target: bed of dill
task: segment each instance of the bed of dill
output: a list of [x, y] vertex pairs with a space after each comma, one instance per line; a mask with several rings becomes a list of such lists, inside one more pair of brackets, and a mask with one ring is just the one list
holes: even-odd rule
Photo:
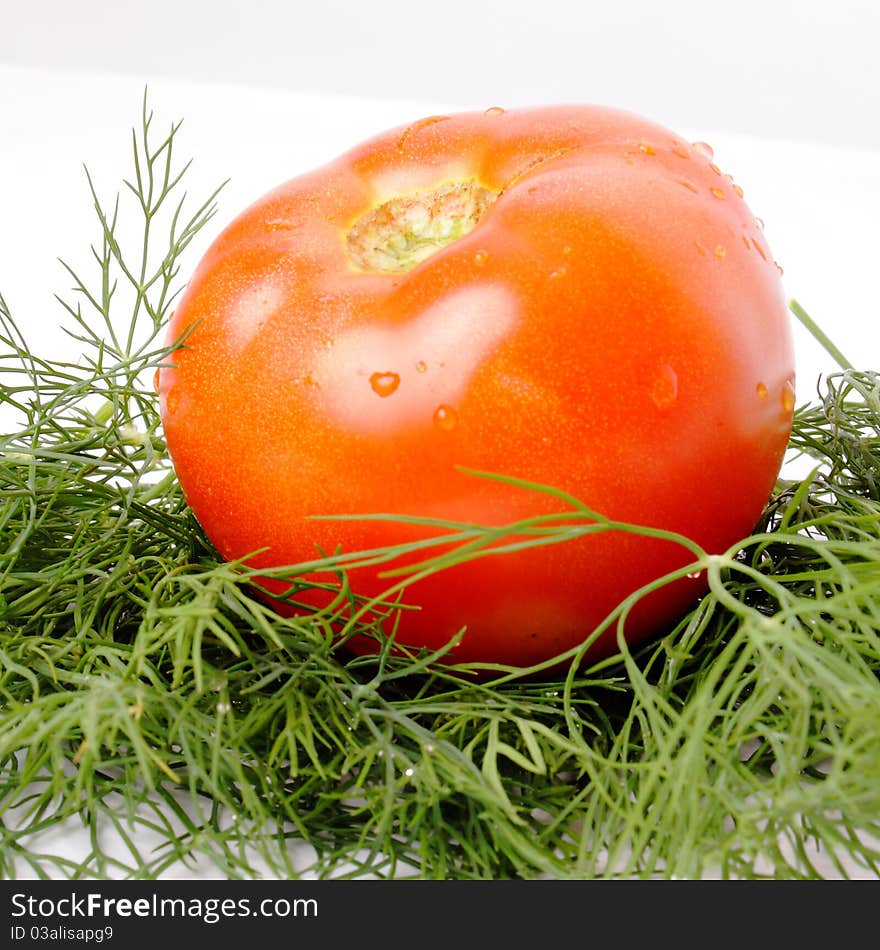
[[[74, 363], [44, 358], [25, 340], [0, 297], [2, 398], [20, 422], [0, 443], [0, 868], [2, 877], [153, 878], [186, 864], [208, 876], [491, 878], [746, 877], [880, 876], [880, 375], [849, 368], [821, 381], [814, 402], [796, 409], [791, 448], [816, 459], [808, 478], [780, 482], [755, 533], [722, 555], [709, 556], [681, 538], [694, 556], [686, 571], [707, 571], [710, 591], [679, 624], [651, 643], [590, 666], [571, 654], [567, 672], [483, 670], [444, 665], [442, 656], [353, 658], [334, 646], [328, 632], [334, 619], [361, 631], [360, 603], [350, 595], [319, 617], [283, 620], [253, 593], [247, 569], [220, 561], [185, 505], [165, 449], [150, 379], [169, 351], [159, 342], [178, 284], [179, 257], [215, 210], [216, 194], [190, 212], [180, 193], [183, 173], [172, 156], [177, 127], [156, 143], [147, 108], [133, 138], [134, 171], [112, 208], [103, 207], [92, 187], [102, 238], [94, 248], [94, 280], [73, 273], [73, 297], [60, 303], [85, 355]], [[488, 545], [563, 543], [593, 530], [639, 530], [611, 524], [570, 498], [570, 515], [494, 529], [448, 524], [456, 551], [437, 560], [425, 546], [423, 571], [480, 555]], [[132, 251], [117, 242], [118, 215], [128, 207], [139, 218], [142, 240]], [[79, 857], [52, 852], [60, 828], [76, 839]], [[394, 562], [398, 549], [352, 555]], [[623, 629], [631, 599], [607, 621]], [[414, 576], [392, 574], [402, 594]]]

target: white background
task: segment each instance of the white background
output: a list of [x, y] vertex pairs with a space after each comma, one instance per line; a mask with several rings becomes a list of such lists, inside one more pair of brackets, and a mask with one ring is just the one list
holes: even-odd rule
[[[47, 349], [63, 347], [54, 295], [69, 284], [55, 258], [84, 263], [97, 234], [81, 168], [86, 161], [103, 196], [110, 199], [129, 168], [129, 129], [137, 123], [144, 85], [161, 126], [184, 117], [180, 154], [195, 157], [189, 187], [200, 196], [228, 177], [220, 213], [203, 236], [201, 246], [236, 212], [276, 183], [321, 163], [376, 132], [439, 111], [571, 101], [599, 102], [639, 112], [691, 137], [712, 142], [718, 163], [742, 185], [753, 212], [764, 219], [770, 247], [784, 268], [786, 291], [801, 302], [860, 368], [880, 369], [880, 307], [875, 279], [880, 259], [880, 4], [863, 0], [827, 2], [678, 0], [604, 3], [449, 0], [442, 4], [384, 0], [374, 3], [314, 2], [100, 2], [89, 0], [20, 3], [0, 0], [0, 290], [30, 338]], [[831, 359], [796, 326], [799, 402], [811, 397], [819, 373], [835, 369]]]
[[880, 148], [880, 6], [873, 0], [616, 0], [444, 0], [440, 3], [411, 0], [214, 0], [210, 2], [120, 0], [0, 0], [3, 40], [0, 61], [64, 69], [104, 69], [153, 78], [174, 77], [396, 99], [504, 105], [570, 100], [603, 102], [642, 112], [668, 124], [716, 129], [793, 140]]

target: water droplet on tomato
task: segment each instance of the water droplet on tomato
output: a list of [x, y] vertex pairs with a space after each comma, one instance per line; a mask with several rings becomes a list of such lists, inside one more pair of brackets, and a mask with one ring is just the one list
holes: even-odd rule
[[639, 150], [643, 153], [649, 155], [655, 155], [656, 151], [654, 147], [649, 144], [644, 143], [639, 145]]
[[488, 259], [488, 253], [484, 250], [479, 250], [473, 255], [473, 260], [476, 265], [481, 266], [485, 264]]
[[695, 151], [707, 158], [711, 160], [714, 156], [714, 151], [708, 143], [701, 141], [692, 143]]
[[425, 373], [427, 370], [427, 364], [423, 361], [419, 360], [416, 364], [416, 370], [420, 373]]
[[450, 431], [457, 425], [457, 413], [453, 408], [442, 403], [436, 410], [433, 417], [433, 421], [437, 427], [445, 431]]
[[722, 189], [716, 187], [710, 188], [710, 193], [715, 197], [722, 200], [726, 197]]
[[779, 275], [781, 276], [785, 273], [782, 267], [778, 262], [775, 261], [773, 262]]
[[506, 110], [501, 107], [497, 106], [493, 106], [485, 110], [485, 115], [490, 117], [494, 117], [499, 116], [504, 114]]
[[443, 121], [447, 121], [450, 117], [443, 115], [436, 115], [423, 118], [413, 123], [404, 130], [397, 143], [398, 152], [404, 153], [409, 143], [409, 139], [425, 128]]
[[720, 175], [722, 174], [720, 167], [712, 161], [709, 166], [710, 168], [715, 174]]
[[696, 570], [698, 571], [690, 572], [686, 575], [689, 579], [696, 580], [700, 579], [703, 573], [703, 570]]
[[720, 244], [715, 247], [714, 253], [715, 257], [720, 259], [725, 257], [726, 252], [724, 247]]
[[400, 378], [398, 374], [393, 372], [375, 372], [370, 377], [370, 385], [374, 392], [381, 397], [385, 397], [389, 396], [397, 390], [400, 382]]
[[758, 227], [762, 230], [764, 229], [765, 225], [763, 219], [759, 218], [755, 218], [755, 221]]
[[790, 413], [794, 410], [795, 404], [795, 388], [792, 380], [786, 380], [782, 387], [781, 400], [782, 407], [784, 412]]
[[675, 179], [676, 183], [684, 187], [688, 190], [694, 193], [698, 193], [698, 188], [694, 183], [689, 181], [685, 179]]
[[549, 274], [549, 278], [552, 280], [556, 280], [564, 277], [567, 273], [567, 269], [565, 266], [561, 266]]
[[676, 371], [668, 364], [662, 364], [655, 374], [651, 384], [651, 397], [656, 406], [661, 409], [667, 409], [676, 401], [678, 393], [678, 377]]
[[761, 245], [757, 240], [753, 238], [752, 240], [752, 244], [755, 248], [764, 261], [768, 260], [767, 254]]
[[742, 187], [736, 183], [732, 183], [732, 187], [735, 193], [741, 198], [744, 196], [744, 191]]
[[672, 152], [677, 156], [684, 159], [691, 159], [690, 151], [684, 143], [676, 141], [673, 141], [672, 146]]
[[768, 389], [765, 383], [758, 381], [756, 388], [756, 393], [759, 399], [766, 399], [768, 395]]

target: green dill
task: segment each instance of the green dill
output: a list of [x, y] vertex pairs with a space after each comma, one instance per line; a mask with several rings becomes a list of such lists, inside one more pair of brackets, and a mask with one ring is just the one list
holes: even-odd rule
[[[398, 602], [417, 577], [478, 556], [503, 556], [503, 547], [562, 543], [588, 531], [642, 529], [608, 522], [573, 498], [565, 518], [543, 517], [498, 529], [434, 522], [445, 533], [419, 546], [422, 561], [412, 566], [413, 546], [355, 553], [326, 563], [337, 572], [366, 561], [387, 563], [390, 589], [382, 604], [364, 605], [353, 591], [311, 617], [280, 617], [254, 590], [254, 574], [219, 558], [185, 504], [163, 441], [151, 376], [171, 351], [161, 340], [187, 246], [215, 212], [217, 192], [190, 210], [173, 152], [178, 126], [157, 141], [147, 104], [132, 139], [134, 171], [113, 203], [105, 206], [88, 178], [100, 232], [88, 280], [68, 268], [74, 287], [61, 312], [84, 352], [77, 363], [46, 358], [26, 340], [0, 296], [0, 376], [6, 433], [0, 443], [0, 875], [9, 878], [157, 878], [183, 865], [222, 877], [406, 877], [467, 879], [633, 877], [880, 877], [880, 373], [855, 371], [834, 349], [842, 370], [823, 379], [816, 401], [797, 409], [790, 448], [812, 460], [805, 479], [781, 479], [754, 534], [718, 556], [680, 538], [693, 560], [683, 571], [707, 571], [710, 592], [662, 637], [631, 651], [624, 640], [626, 619], [641, 590], [605, 621], [618, 632], [619, 654], [586, 664], [575, 650], [557, 665], [523, 670], [453, 666], [440, 654], [396, 655], [390, 648]], [[380, 636], [375, 657], [352, 657], [330, 633], [342, 621], [350, 632]], [[63, 827], [80, 844], [78, 859], [51, 852], [46, 834]], [[120, 246], [119, 221], [133, 212], [141, 235], [133, 250]], [[295, 595], [308, 565], [283, 570]], [[374, 621], [377, 606], [384, 612], [383, 638]], [[521, 484], [523, 491], [554, 492], [553, 487]]]

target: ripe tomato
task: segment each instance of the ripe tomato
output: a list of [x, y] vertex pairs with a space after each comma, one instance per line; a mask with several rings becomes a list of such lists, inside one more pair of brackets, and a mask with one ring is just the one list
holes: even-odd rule
[[[256, 202], [227, 227], [201, 261], [170, 323], [170, 340], [187, 339], [158, 382], [167, 441], [185, 496], [218, 551], [229, 560], [252, 554], [256, 567], [303, 562], [333, 551], [360, 551], [430, 534], [429, 529], [372, 520], [310, 521], [312, 515], [390, 513], [496, 525], [565, 507], [554, 498], [464, 473], [461, 467], [508, 475], [561, 488], [610, 518], [682, 532], [715, 553], [751, 531], [772, 489], [789, 435], [793, 405], [793, 348], [779, 271], [739, 188], [713, 164], [710, 150], [634, 115], [588, 105], [435, 116], [380, 135], [322, 168], [289, 181]], [[436, 574], [408, 589], [396, 632], [397, 642], [434, 649], [465, 628], [455, 659], [531, 665], [581, 642], [624, 596], [692, 557], [675, 544], [620, 532], [606, 532], [579, 540], [476, 560]], [[634, 612], [626, 631], [632, 641], [661, 629], [703, 591], [702, 581], [685, 579], [654, 593]], [[352, 572], [352, 589], [372, 597], [390, 586], [378, 568]], [[614, 644], [613, 632], [597, 645], [594, 655]]]

